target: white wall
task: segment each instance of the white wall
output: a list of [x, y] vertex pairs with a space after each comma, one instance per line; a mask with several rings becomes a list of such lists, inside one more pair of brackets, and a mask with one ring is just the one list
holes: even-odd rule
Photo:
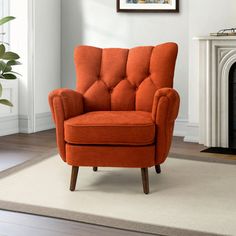
[[180, 13], [166, 13], [162, 14], [158, 13], [116, 13], [116, 0], [101, 0], [97, 1], [91, 0], [62, 0], [62, 83], [63, 87], [75, 88], [75, 75], [73, 57], [73, 52], [75, 45], [82, 44], [92, 45], [100, 47], [132, 47], [140, 45], [154, 45], [168, 41], [176, 41], [179, 45], [179, 56], [177, 64], [175, 82], [175, 87], [181, 94], [181, 109], [179, 118], [183, 119], [187, 119], [188, 96], [188, 23], [188, 4], [189, 0], [181, 0], [180, 9]]
[[[217, 1], [213, 0], [197, 0], [190, 0], [189, 3], [189, 89], [190, 93], [189, 100], [189, 106], [188, 110], [189, 116], [189, 127], [195, 127], [195, 131], [191, 134], [187, 134], [187, 136], [193, 136], [185, 139], [198, 141], [198, 136], [197, 132], [199, 120], [199, 96], [200, 92], [198, 89], [198, 80], [197, 75], [196, 60], [198, 59], [197, 42], [193, 40], [193, 37], [200, 36], [207, 36], [211, 32], [216, 32], [220, 30], [220, 29], [236, 27], [236, 1], [234, 0]], [[191, 129], [186, 132], [191, 133]]]
[[35, 113], [38, 114], [46, 113], [50, 111], [48, 103], [48, 96], [49, 92], [61, 86], [61, 23], [61, 5], [59, 0], [36, 0], [35, 3]]
[[51, 118], [51, 114], [48, 102], [48, 94], [53, 90], [57, 88], [61, 87], [61, 0], [34, 0], [35, 18], [35, 26], [34, 58], [34, 80], [35, 92], [34, 97], [35, 101], [34, 102], [35, 124], [34, 131], [39, 131], [52, 128], [54, 127], [54, 125]]

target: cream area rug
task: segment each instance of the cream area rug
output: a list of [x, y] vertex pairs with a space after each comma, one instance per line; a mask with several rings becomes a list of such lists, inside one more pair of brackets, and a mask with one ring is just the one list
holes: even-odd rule
[[202, 162], [169, 158], [163, 166], [161, 176], [155, 173], [154, 168], [149, 170], [150, 184], [150, 195], [144, 195], [142, 191], [141, 174], [139, 169], [99, 168], [99, 172], [93, 172], [91, 168], [80, 168], [77, 185], [77, 191], [69, 192], [70, 167], [61, 161], [59, 155], [55, 155], [42, 161], [9, 174], [0, 177], [0, 208], [10, 210], [55, 217], [114, 227], [150, 233], [165, 235], [236, 235], [236, 166], [232, 165]]

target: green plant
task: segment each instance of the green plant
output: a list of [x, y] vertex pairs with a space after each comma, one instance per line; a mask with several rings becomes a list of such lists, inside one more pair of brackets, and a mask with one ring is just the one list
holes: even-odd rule
[[[9, 51], [7, 51], [5, 45], [7, 45], [9, 44], [3, 41], [0, 41], [0, 79], [10, 80], [14, 80], [18, 78], [16, 77], [21, 74], [15, 72], [12, 70], [14, 66], [18, 65], [22, 65], [21, 64], [18, 60], [20, 58], [19, 55], [13, 52]], [[5, 99], [1, 99], [3, 90], [1, 83], [0, 81], [0, 104], [2, 104], [8, 106], [13, 106], [13, 105], [9, 100]], [[15, 19], [15, 17], [9, 16], [8, 16], [1, 19], [0, 20], [0, 26], [1, 26], [9, 22], [10, 21]], [[2, 32], [0, 34], [4, 36], [5, 34], [6, 33]]]

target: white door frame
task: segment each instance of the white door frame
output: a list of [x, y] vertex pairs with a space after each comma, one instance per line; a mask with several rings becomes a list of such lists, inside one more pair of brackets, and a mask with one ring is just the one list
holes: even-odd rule
[[28, 0], [28, 133], [34, 133], [36, 130], [35, 123], [36, 125], [35, 118], [35, 0]]

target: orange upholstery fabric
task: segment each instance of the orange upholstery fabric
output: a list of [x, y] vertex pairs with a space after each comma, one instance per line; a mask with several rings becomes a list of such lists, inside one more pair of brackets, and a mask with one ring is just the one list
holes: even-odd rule
[[177, 92], [172, 88], [175, 65], [178, 49], [176, 43], [166, 43], [153, 47], [149, 46], [130, 49], [121, 49], [117, 48], [103, 49], [87, 46], [80, 46], [75, 49], [75, 61], [77, 80], [76, 91], [65, 89], [59, 89], [50, 93], [49, 102], [57, 130], [57, 145], [62, 159], [71, 165], [86, 166], [147, 167], [164, 162], [168, 154], [173, 133], [174, 123], [178, 114], [180, 98]]
[[76, 116], [83, 113], [83, 96], [77, 92], [72, 90], [66, 89], [57, 89], [59, 90], [52, 91], [49, 95], [49, 103], [50, 107], [56, 127], [56, 132], [57, 144], [59, 151], [59, 153], [63, 160], [66, 161], [65, 143], [64, 136], [64, 120], [65, 120], [71, 117]]
[[139, 47], [128, 50], [129, 49], [103, 49], [87, 46], [80, 46], [75, 49], [75, 61], [77, 77], [77, 91], [84, 95], [84, 106], [85, 112], [94, 111], [110, 110], [117, 111], [124, 111], [135, 110], [151, 112], [155, 91], [164, 87], [172, 87], [176, 56], [177, 56], [177, 46], [173, 43], [167, 43], [154, 47]]
[[153, 120], [155, 121], [158, 131], [156, 137], [156, 164], [160, 164], [164, 162], [168, 154], [170, 147], [172, 139], [175, 119], [176, 119], [178, 114], [179, 108], [179, 103], [180, 99], [178, 94], [174, 89], [170, 88], [162, 88], [157, 91], [155, 95], [154, 100], [152, 114]]
[[154, 143], [155, 133], [155, 123], [153, 122], [151, 113], [147, 112], [133, 111], [101, 111], [97, 112], [89, 112], [79, 116], [66, 120], [64, 124], [65, 136], [65, 142], [73, 144], [93, 144], [122, 145], [148, 145]]
[[133, 146], [90, 146], [82, 145], [84, 146], [66, 144], [67, 162], [69, 165], [76, 166], [89, 166], [112, 167], [124, 167], [141, 168], [150, 167], [155, 165], [155, 158], [154, 160], [155, 152], [155, 145], [145, 146], [137, 146], [131, 147]]

